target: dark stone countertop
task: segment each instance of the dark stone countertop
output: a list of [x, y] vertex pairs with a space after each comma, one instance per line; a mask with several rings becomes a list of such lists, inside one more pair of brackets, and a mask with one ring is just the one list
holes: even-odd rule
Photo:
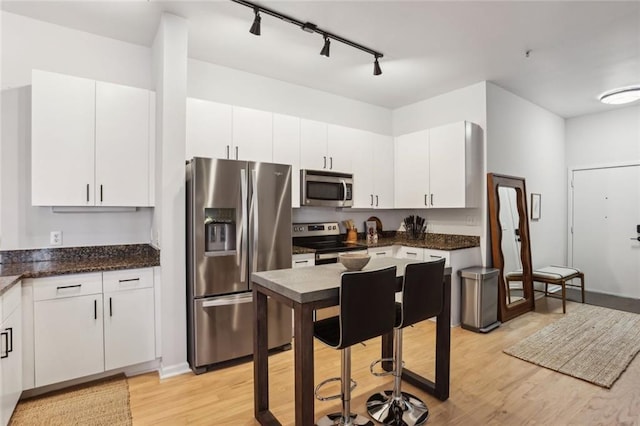
[[46, 276], [94, 272], [151, 267], [160, 265], [160, 255], [159, 251], [147, 244], [136, 244], [132, 245], [79, 247], [68, 248], [1, 251], [0, 256], [2, 260], [0, 264], [0, 296], [21, 279], [48, 277]]

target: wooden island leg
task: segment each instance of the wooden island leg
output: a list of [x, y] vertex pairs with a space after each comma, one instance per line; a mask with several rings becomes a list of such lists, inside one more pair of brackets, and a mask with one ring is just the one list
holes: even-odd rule
[[314, 417], [314, 389], [313, 318], [313, 310], [309, 305], [294, 303], [294, 317], [295, 321], [294, 330], [295, 386], [295, 424], [301, 426], [306, 426], [315, 424]]

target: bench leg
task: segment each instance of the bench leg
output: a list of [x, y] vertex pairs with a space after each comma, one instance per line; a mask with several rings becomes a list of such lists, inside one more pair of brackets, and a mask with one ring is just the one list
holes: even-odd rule
[[562, 302], [563, 314], [567, 313], [566, 312], [566, 281], [564, 280], [561, 281], [562, 291]]
[[584, 273], [580, 273], [579, 277], [581, 281], [581, 294], [582, 302], [584, 305], [585, 301], [585, 294], [584, 277]]

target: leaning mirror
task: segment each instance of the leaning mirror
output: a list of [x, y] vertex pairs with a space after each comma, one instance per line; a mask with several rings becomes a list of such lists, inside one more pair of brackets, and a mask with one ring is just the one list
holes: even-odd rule
[[487, 181], [488, 187], [488, 198], [490, 229], [493, 266], [500, 270], [498, 291], [499, 299], [499, 319], [503, 322], [534, 309], [534, 304], [531, 257], [525, 183], [524, 178], [489, 173]]

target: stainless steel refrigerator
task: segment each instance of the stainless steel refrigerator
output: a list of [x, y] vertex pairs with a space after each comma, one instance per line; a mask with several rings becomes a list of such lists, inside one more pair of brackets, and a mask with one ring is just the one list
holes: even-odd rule
[[[198, 374], [204, 372], [211, 365], [253, 354], [253, 317], [251, 272], [291, 268], [292, 251], [291, 240], [291, 169], [289, 165], [203, 158], [192, 158], [186, 166], [187, 234], [187, 290], [188, 358], [191, 368]], [[292, 332], [292, 320], [291, 309], [270, 299], [268, 306], [269, 348], [290, 347]]]

